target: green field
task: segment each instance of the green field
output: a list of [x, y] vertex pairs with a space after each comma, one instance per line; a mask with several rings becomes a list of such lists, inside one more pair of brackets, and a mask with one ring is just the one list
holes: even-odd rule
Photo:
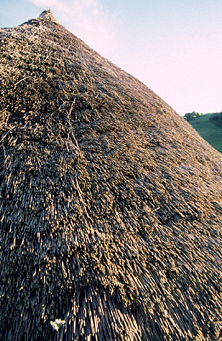
[[202, 137], [206, 140], [216, 149], [221, 152], [222, 152], [222, 124], [221, 120], [222, 114], [220, 113], [214, 113], [212, 114], [204, 114], [194, 118], [194, 119], [188, 121], [198, 132]]

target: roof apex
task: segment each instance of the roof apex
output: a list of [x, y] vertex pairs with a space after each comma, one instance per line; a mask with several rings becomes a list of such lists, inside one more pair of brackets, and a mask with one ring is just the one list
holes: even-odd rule
[[45, 20], [45, 19], [50, 21], [57, 22], [57, 20], [55, 18], [51, 9], [47, 9], [49, 10], [45, 10], [39, 15], [38, 19]]

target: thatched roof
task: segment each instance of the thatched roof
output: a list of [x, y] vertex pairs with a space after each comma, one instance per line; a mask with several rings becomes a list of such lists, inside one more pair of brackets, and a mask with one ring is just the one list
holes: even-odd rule
[[221, 173], [222, 157], [162, 100], [143, 84], [102, 57], [56, 22], [49, 12], [18, 27], [0, 30], [0, 149], [0, 221], [0, 341], [69, 340], [218, 340], [221, 302], [220, 292], [221, 240], [220, 232], [222, 220], [221, 192]]

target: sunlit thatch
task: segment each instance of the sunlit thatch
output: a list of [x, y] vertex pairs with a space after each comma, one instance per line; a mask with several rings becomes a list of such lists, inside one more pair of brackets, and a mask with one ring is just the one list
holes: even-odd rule
[[221, 302], [220, 295], [221, 245], [220, 232], [222, 219], [221, 196], [221, 154], [208, 145], [198, 134], [163, 101], [139, 81], [121, 70], [99, 55], [60, 25], [48, 14], [17, 27], [0, 30], [0, 143], [0, 222], [0, 341], [73, 340], [112, 340], [219, 340], [219, 327]]

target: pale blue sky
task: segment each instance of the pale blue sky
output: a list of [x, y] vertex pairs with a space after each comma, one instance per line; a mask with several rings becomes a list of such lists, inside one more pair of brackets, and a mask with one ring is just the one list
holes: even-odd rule
[[222, 0], [102, 0], [0, 0], [0, 27], [16, 26], [29, 19], [38, 16], [43, 9], [51, 8], [59, 22], [64, 25], [93, 48], [120, 67], [138, 78], [159, 95], [181, 115], [194, 110], [202, 113], [222, 111]]

